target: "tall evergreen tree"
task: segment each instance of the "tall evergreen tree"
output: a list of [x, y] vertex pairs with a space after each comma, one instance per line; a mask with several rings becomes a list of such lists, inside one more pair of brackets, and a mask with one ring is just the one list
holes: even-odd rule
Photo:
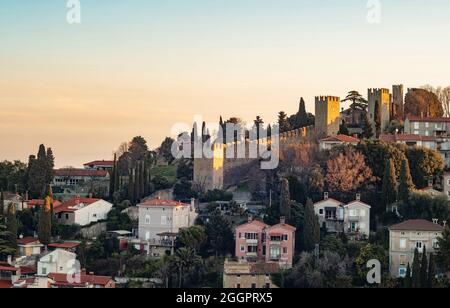
[[10, 204], [8, 207], [6, 218], [6, 223], [7, 229], [9, 233], [9, 240], [11, 244], [11, 247], [16, 248], [17, 248], [17, 241], [18, 227], [18, 223], [16, 213], [16, 209], [14, 204]]
[[141, 161], [140, 164], [140, 171], [139, 176], [140, 176], [139, 180], [140, 186], [140, 194], [139, 201], [144, 197], [148, 196], [145, 193], [145, 168], [144, 161]]
[[389, 159], [386, 163], [383, 179], [382, 186], [382, 196], [383, 204], [386, 208], [397, 201], [397, 183], [395, 171], [395, 167], [392, 159]]
[[3, 217], [4, 213], [4, 205], [5, 207], [4, 198], [4, 194], [2, 190], [0, 193], [0, 224], [1, 222], [1, 217]]
[[308, 114], [306, 110], [306, 105], [304, 100], [303, 97], [300, 99], [298, 116], [299, 128], [300, 128], [308, 126], [309, 124]]
[[290, 221], [291, 217], [291, 201], [289, 187], [289, 183], [288, 179], [284, 178], [282, 181], [281, 190], [280, 207], [280, 211], [281, 215], [285, 217], [287, 221]]
[[140, 201], [141, 191], [140, 192], [141, 187], [140, 178], [141, 180], [140, 173], [141, 169], [140, 168], [140, 161], [138, 161], [136, 165], [135, 178], [135, 199], [137, 203]]
[[428, 284], [428, 262], [426, 248], [424, 245], [421, 262], [420, 279], [420, 284], [421, 288], [427, 288]]
[[405, 202], [408, 200], [410, 192], [414, 189], [414, 186], [410, 171], [409, 164], [409, 162], [405, 159], [404, 159], [401, 166], [399, 183], [398, 196], [399, 201], [403, 201]]
[[6, 226], [2, 220], [0, 220], [0, 261], [6, 261], [8, 257], [9, 256], [13, 256], [16, 254], [17, 250], [13, 246], [11, 243], [10, 239], [12, 234], [8, 231]]
[[416, 248], [414, 252], [414, 258], [412, 268], [411, 284], [412, 288], [420, 288], [421, 286], [421, 273], [420, 258], [418, 249]]
[[404, 279], [404, 287], [407, 288], [411, 288], [412, 286], [412, 280], [411, 274], [412, 276], [410, 263], [408, 263], [407, 268], [406, 275]]
[[115, 154], [114, 153], [113, 168], [110, 172], [110, 176], [109, 195], [109, 199], [112, 200], [113, 200], [114, 193], [116, 192], [117, 188], [115, 185], [116, 185], [116, 178], [117, 160], [117, 155]]
[[345, 121], [342, 121], [342, 122], [339, 129], [339, 134], [344, 135], [348, 135], [346, 136], [350, 135], [350, 133], [348, 129], [347, 125]]
[[48, 148], [46, 154], [46, 159], [45, 157], [46, 163], [46, 184], [50, 184], [52, 182], [54, 175], [54, 162], [55, 160], [52, 148]]
[[47, 246], [51, 241], [53, 213], [53, 196], [50, 184], [48, 188], [46, 196], [44, 200], [44, 203], [40, 210], [38, 225], [38, 234], [39, 240], [43, 245]]
[[374, 115], [374, 120], [376, 132], [376, 138], [378, 139], [380, 136], [381, 134], [382, 118], [381, 112], [382, 113], [380, 102], [378, 100], [375, 102]]
[[374, 135], [372, 125], [370, 121], [369, 114], [366, 112], [365, 112], [363, 120], [363, 138], [367, 139], [371, 139]]
[[427, 287], [430, 288], [434, 288], [436, 284], [436, 267], [434, 255], [432, 252], [430, 255], [428, 270], [428, 282]]
[[305, 251], [312, 251], [315, 249], [315, 245], [320, 243], [320, 226], [317, 215], [315, 214], [313, 202], [309, 198], [308, 200], [305, 207], [304, 220], [303, 224], [304, 228], [303, 232], [304, 238], [304, 247]]
[[135, 203], [135, 189], [134, 176], [135, 178], [134, 172], [135, 174], [134, 169], [132, 169], [129, 174], [128, 191], [128, 197], [129, 201], [133, 204]]
[[287, 114], [285, 112], [281, 111], [278, 116], [278, 121], [279, 129], [280, 133], [282, 133], [290, 131], [292, 128], [288, 120]]

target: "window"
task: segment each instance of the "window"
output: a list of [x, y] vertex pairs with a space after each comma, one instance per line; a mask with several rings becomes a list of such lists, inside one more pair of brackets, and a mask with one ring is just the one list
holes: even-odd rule
[[272, 236], [270, 237], [271, 241], [277, 242], [281, 242], [282, 240], [282, 236]]
[[258, 234], [256, 233], [246, 233], [245, 236], [246, 239], [250, 240], [254, 240], [258, 239]]
[[283, 249], [283, 254], [287, 254], [288, 252], [288, 250], [285, 246]]
[[399, 268], [399, 276], [403, 278], [407, 276], [406, 275], [407, 269], [405, 268]]
[[270, 287], [270, 283], [266, 283], [265, 286], [266, 289], [270, 289], [271, 285]]
[[241, 284], [237, 284], [236, 287], [238, 289], [242, 288], [241, 287]]
[[47, 271], [46, 267], [42, 267], [42, 275], [47, 275]]
[[248, 246], [247, 248], [247, 252], [250, 253], [257, 253], [257, 246]]
[[414, 129], [418, 130], [420, 128], [419, 124], [420, 126], [419, 122], [414, 122]]
[[161, 216], [161, 225], [167, 225], [167, 216]]
[[350, 217], [355, 217], [356, 215], [355, 210], [350, 210], [350, 215], [349, 213]]
[[419, 135], [420, 134], [419, 130], [415, 130], [414, 133], [415, 135]]
[[93, 214], [93, 218], [97, 218], [97, 214]]
[[423, 243], [421, 242], [416, 242], [416, 243], [415, 247], [420, 251], [418, 252], [422, 252], [423, 250]]
[[252, 284], [251, 288], [253, 289], [257, 289], [255, 288], [257, 287], [255, 283], [252, 283]]
[[283, 241], [288, 241], [288, 235], [283, 235]]
[[145, 218], [145, 224], [149, 225], [151, 222], [151, 216], [150, 215], [146, 215]]
[[240, 246], [240, 251], [243, 252], [245, 252], [245, 246], [243, 245]]
[[429, 128], [429, 124], [431, 123], [427, 122], [425, 124], [426, 129], [427, 128]]
[[270, 259], [273, 260], [279, 260], [281, 256], [279, 255], [281, 254], [280, 247], [273, 246], [271, 247], [270, 248]]
[[66, 220], [69, 220], [69, 214], [66, 214]]
[[439, 247], [439, 243], [437, 239], [433, 239], [432, 244], [433, 249], [438, 249]]
[[146, 241], [150, 240], [150, 232], [147, 231], [145, 235], [145, 240], [148, 240]]
[[263, 248], [262, 255], [265, 256], [266, 256], [266, 246], [263, 246]]
[[406, 239], [400, 239], [400, 248], [402, 249], [406, 249], [407, 247], [406, 248], [407, 243]]
[[406, 255], [400, 255], [399, 258], [399, 264], [402, 265], [407, 265], [407, 260]]
[[[323, 209], [319, 209], [319, 214], [322, 215], [324, 214], [324, 210]], [[450, 184], [449, 183], [449, 185], [450, 185]]]

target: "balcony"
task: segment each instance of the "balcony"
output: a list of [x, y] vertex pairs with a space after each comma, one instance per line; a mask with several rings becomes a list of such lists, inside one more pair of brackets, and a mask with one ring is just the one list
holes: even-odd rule
[[258, 243], [258, 239], [246, 239], [246, 244], [257, 245]]

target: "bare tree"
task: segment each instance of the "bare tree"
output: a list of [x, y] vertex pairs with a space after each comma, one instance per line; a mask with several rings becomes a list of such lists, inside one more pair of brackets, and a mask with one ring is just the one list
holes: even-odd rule
[[423, 88], [422, 89], [429, 91], [435, 94], [438, 98], [441, 103], [444, 110], [444, 116], [446, 117], [450, 117], [450, 86], [444, 87], [440, 87], [442, 86], [436, 87], [436, 88], [431, 85], [425, 85], [421, 87]]
[[128, 151], [129, 145], [127, 142], [122, 142], [124, 143], [121, 143], [117, 150], [113, 153], [117, 155], [117, 159], [119, 159], [122, 155]]

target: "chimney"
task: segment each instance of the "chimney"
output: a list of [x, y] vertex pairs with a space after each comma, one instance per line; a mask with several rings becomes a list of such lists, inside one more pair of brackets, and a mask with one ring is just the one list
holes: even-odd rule
[[433, 221], [433, 223], [437, 225], [439, 221], [439, 219], [435, 218], [431, 221]]
[[361, 194], [359, 193], [357, 194], [356, 195], [356, 201], [361, 201]]
[[329, 194], [330, 193], [326, 192], [324, 194], [324, 200], [328, 200], [329, 198]]
[[251, 223], [253, 220], [252, 216], [248, 216], [248, 223]]
[[447, 225], [447, 221], [445, 219], [443, 222], [443, 226], [446, 227]]
[[25, 196], [25, 201], [29, 201], [29, 196], [28, 191], [26, 191]]
[[195, 198], [191, 198], [191, 211], [195, 211]]
[[13, 256], [9, 255], [7, 257], [7, 263], [12, 266], [13, 266], [12, 257]]
[[75, 204], [78, 205], [80, 204], [81, 200], [80, 199], [80, 195], [77, 195], [75, 199]]
[[89, 198], [92, 199], [93, 198], [93, 194], [91, 193], [89, 193]]
[[286, 224], [286, 218], [284, 217], [280, 217], [280, 224]]

